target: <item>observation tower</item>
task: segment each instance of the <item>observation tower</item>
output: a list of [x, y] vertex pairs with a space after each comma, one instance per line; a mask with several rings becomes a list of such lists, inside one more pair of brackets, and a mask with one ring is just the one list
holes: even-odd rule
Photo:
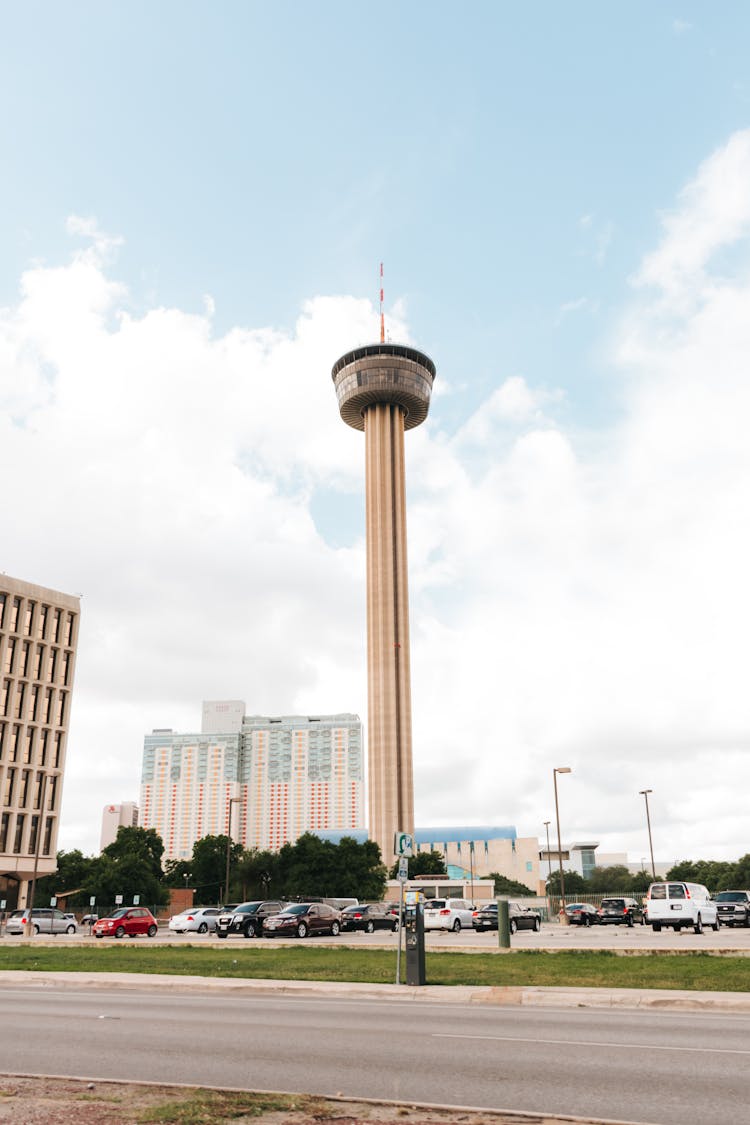
[[379, 844], [386, 865], [392, 856], [394, 832], [414, 832], [407, 548], [404, 452], [404, 432], [420, 424], [427, 416], [436, 367], [426, 355], [411, 347], [384, 342], [381, 288], [381, 342], [350, 350], [335, 363], [332, 372], [341, 417], [348, 425], [365, 433], [366, 473], [367, 635], [368, 691], [368, 787], [369, 837]]

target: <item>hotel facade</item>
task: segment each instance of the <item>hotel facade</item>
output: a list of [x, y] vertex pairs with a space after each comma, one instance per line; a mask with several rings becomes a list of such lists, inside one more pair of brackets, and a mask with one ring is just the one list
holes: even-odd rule
[[155, 829], [164, 842], [166, 859], [190, 859], [194, 843], [206, 835], [227, 835], [247, 849], [276, 850], [308, 831], [340, 830], [344, 833], [361, 831], [364, 824], [364, 771], [361, 721], [355, 714], [267, 717], [245, 715], [242, 701], [204, 702], [201, 733], [185, 735], [163, 727], [145, 736], [140, 801], [140, 826]]
[[32, 880], [56, 871], [57, 842], [81, 602], [75, 597], [0, 574], [0, 901], [26, 907]]

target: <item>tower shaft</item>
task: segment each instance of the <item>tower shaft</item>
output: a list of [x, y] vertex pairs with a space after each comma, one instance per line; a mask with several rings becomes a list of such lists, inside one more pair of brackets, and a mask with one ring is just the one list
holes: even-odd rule
[[367, 622], [368, 640], [368, 779], [369, 836], [378, 842], [385, 860], [391, 853], [394, 832], [414, 832], [414, 809], [412, 757], [408, 585], [404, 456], [404, 411], [395, 403], [374, 403], [364, 411], [366, 453]]

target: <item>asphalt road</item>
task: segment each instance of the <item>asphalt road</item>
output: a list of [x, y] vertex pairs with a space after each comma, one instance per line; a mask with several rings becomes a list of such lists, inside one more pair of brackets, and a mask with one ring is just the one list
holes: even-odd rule
[[750, 1095], [750, 1017], [701, 1013], [496, 1008], [476, 1004], [287, 996], [220, 997], [182, 992], [176, 982], [174, 991], [153, 996], [146, 990], [120, 991], [32, 985], [0, 988], [0, 1067], [3, 1071], [191, 1083], [259, 1089], [369, 1097], [532, 1112], [574, 1114], [662, 1125], [696, 1121], [746, 1121]]

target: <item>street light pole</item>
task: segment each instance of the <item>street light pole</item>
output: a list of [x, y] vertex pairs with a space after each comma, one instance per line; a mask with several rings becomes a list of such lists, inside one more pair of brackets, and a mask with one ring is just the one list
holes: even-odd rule
[[651, 789], [644, 789], [639, 793], [644, 796], [645, 802], [647, 822], [650, 853], [652, 873], [653, 880], [656, 880], [656, 875], [652, 839], [648, 795], [654, 791]]
[[553, 769], [553, 775], [555, 802], [558, 843], [558, 853], [560, 876], [560, 905], [559, 920], [562, 925], [569, 925], [569, 919], [565, 911], [565, 896], [561, 841], [559, 810], [557, 784], [557, 774], [572, 773], [571, 767], [557, 767]]
[[231, 846], [231, 825], [232, 805], [241, 803], [241, 797], [229, 798], [228, 805], [227, 844], [226, 855], [226, 869], [224, 893], [225, 903], [228, 901], [229, 895], [230, 856]]

